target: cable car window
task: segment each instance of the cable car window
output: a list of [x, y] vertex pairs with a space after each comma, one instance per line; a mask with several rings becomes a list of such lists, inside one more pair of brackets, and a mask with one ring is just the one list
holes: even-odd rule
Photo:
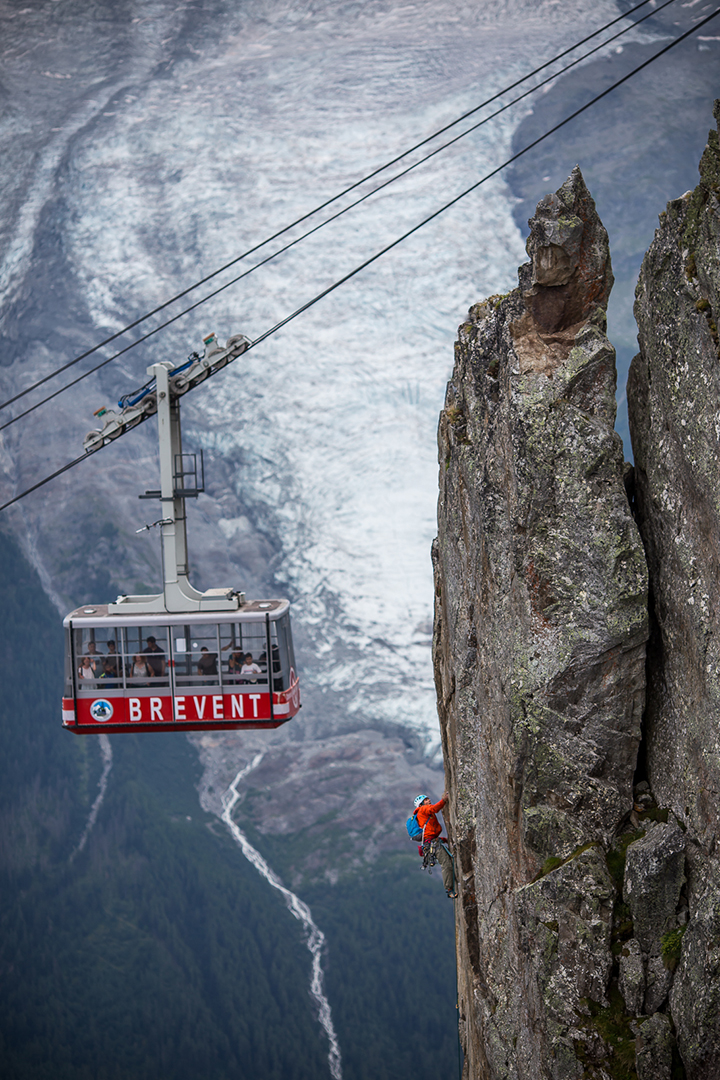
[[74, 689], [74, 668], [73, 655], [71, 633], [69, 629], [65, 627], [65, 661], [64, 665], [65, 673], [65, 682], [64, 699], [70, 699], [75, 696]]
[[277, 638], [280, 657], [282, 685], [280, 689], [289, 687], [292, 681], [291, 672], [295, 673], [295, 662], [290, 624], [289, 614], [285, 613], [273, 626], [277, 629]]
[[275, 622], [271, 622], [269, 626], [271, 646], [273, 690], [276, 692], [282, 691], [287, 684], [287, 679], [284, 675], [280, 649], [278, 645], [277, 630], [277, 626]]
[[221, 685], [220, 669], [218, 660], [219, 652], [218, 625], [212, 624], [197, 624], [171, 627], [175, 686], [180, 687], [189, 685], [204, 686], [214, 686]]
[[78, 693], [85, 696], [89, 693], [96, 694], [99, 688], [105, 691], [122, 689], [124, 684], [122, 654], [122, 632], [120, 628], [103, 626], [75, 630], [73, 636], [75, 671], [75, 677]]
[[164, 626], [127, 626], [123, 628], [125, 640], [123, 654], [123, 662], [127, 686], [132, 688], [147, 687], [165, 687], [169, 685], [168, 648], [168, 629]]
[[220, 650], [223, 684], [228, 685], [267, 684], [267, 641], [265, 622], [243, 623], [220, 624], [218, 628], [220, 637]]

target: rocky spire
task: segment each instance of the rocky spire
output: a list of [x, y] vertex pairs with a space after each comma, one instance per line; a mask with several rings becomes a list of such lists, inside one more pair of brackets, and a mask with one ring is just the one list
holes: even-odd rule
[[612, 848], [632, 812], [633, 781], [645, 694], [645, 645], [647, 634], [647, 567], [624, 487], [622, 444], [615, 431], [615, 354], [605, 334], [605, 309], [612, 282], [607, 236], [578, 167], [559, 190], [541, 201], [530, 224], [529, 263], [519, 269], [519, 289], [475, 305], [459, 331], [455, 366], [439, 428], [440, 474], [439, 533], [433, 552], [436, 577], [435, 671], [459, 876], [458, 949], [461, 1033], [466, 1059], [465, 1078], [580, 1078], [585, 1068], [611, 1060], [607, 1023], [616, 972], [612, 953], [613, 911], [621, 901], [622, 854], [612, 863]]
[[[632, 363], [628, 385], [629, 418], [635, 459], [638, 519], [647, 551], [652, 597], [652, 634], [648, 649], [648, 693], [642, 765], [656, 802], [669, 809], [685, 830], [687, 884], [680, 895], [679, 919], [666, 929], [677, 938], [677, 967], [672, 984], [666, 977], [664, 995], [655, 995], [658, 1009], [669, 992], [669, 1012], [676, 1030], [681, 1057], [691, 1080], [710, 1080], [720, 1075], [720, 696], [720, 358], [717, 329], [720, 318], [720, 158], [718, 131], [712, 131], [700, 165], [700, 182], [696, 189], [669, 203], [643, 264], [635, 297], [640, 351]], [[659, 966], [646, 942], [640, 942], [648, 988]], [[714, 116], [720, 122], [720, 101], [715, 102]]]

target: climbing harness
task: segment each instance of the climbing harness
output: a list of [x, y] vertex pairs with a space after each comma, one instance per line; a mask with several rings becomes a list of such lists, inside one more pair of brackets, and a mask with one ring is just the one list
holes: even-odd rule
[[[432, 875], [433, 868], [439, 861], [437, 856], [438, 846], [442, 841], [438, 838], [436, 838], [427, 842], [423, 842], [421, 846], [422, 858], [422, 869], [427, 871]], [[453, 876], [451, 890], [446, 891], [449, 898], [455, 899], [458, 895], [456, 885], [457, 881], [454, 856], [446, 844], [441, 844], [451, 859]]]
[[438, 839], [422, 843], [422, 855], [423, 857], [422, 868], [432, 874], [432, 868], [438, 863], [437, 854]]

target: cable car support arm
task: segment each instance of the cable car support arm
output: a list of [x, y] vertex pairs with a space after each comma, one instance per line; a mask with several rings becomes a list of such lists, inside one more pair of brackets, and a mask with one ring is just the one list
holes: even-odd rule
[[131, 614], [196, 611], [238, 611], [245, 595], [232, 589], [213, 589], [201, 593], [189, 582], [186, 528], [185, 498], [197, 496], [199, 490], [185, 488], [180, 415], [180, 397], [245, 352], [250, 343], [242, 334], [230, 338], [223, 350], [212, 334], [207, 340], [204, 357], [193, 354], [187, 364], [175, 369], [170, 362], [160, 362], [149, 366], [146, 373], [152, 377], [149, 383], [118, 412], [103, 409], [97, 414], [105, 418], [102, 430], [90, 432], [84, 442], [85, 451], [92, 451], [114, 440], [157, 412], [161, 485], [159, 491], [148, 492], [143, 497], [160, 498], [162, 518], [157, 522], [161, 529], [163, 576], [163, 593], [153, 596], [121, 596], [108, 608], [113, 612]]

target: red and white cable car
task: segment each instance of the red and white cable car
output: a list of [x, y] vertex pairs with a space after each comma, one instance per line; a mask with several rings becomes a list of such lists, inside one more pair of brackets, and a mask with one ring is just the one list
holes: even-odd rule
[[185, 499], [198, 495], [197, 467], [186, 468], [188, 455], [182, 454], [179, 396], [198, 382], [247, 348], [247, 338], [231, 338], [223, 351], [212, 336], [206, 340], [206, 354], [177, 370], [165, 362], [149, 367], [155, 383], [118, 414], [110, 413], [101, 432], [91, 432], [85, 443], [87, 450], [113, 439], [157, 411], [159, 428], [161, 489], [143, 496], [162, 500], [163, 516], [157, 523], [162, 532], [163, 592], [152, 596], [119, 596], [114, 603], [85, 605], [65, 616], [66, 668], [62, 714], [64, 727], [77, 733], [212, 730], [277, 727], [295, 716], [300, 707], [300, 692], [293, 650], [289, 602], [283, 599], [246, 601], [244, 594], [228, 587], [199, 592], [188, 582]]
[[300, 705], [287, 600], [242, 602], [236, 611], [217, 614], [210, 611], [138, 615], [117, 612], [118, 604], [81, 606], [66, 617], [66, 683], [63, 701], [63, 726], [77, 733], [93, 732], [199, 730], [278, 727], [297, 713]]

